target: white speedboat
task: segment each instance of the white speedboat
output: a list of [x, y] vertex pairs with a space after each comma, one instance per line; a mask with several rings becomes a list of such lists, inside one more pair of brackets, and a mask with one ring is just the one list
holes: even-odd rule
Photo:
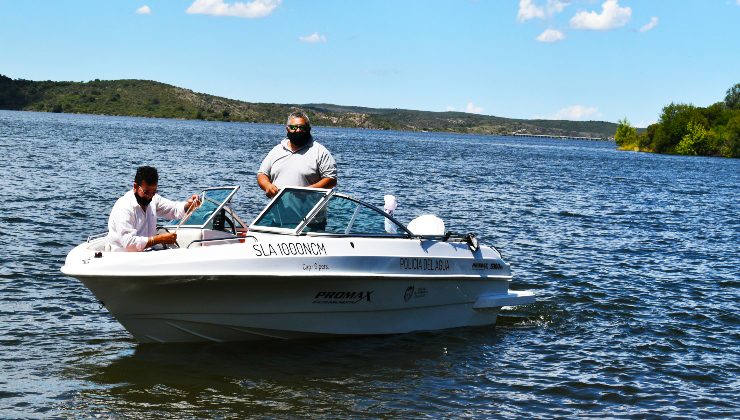
[[203, 193], [203, 204], [183, 223], [176, 220], [162, 229], [177, 230], [178, 246], [136, 253], [107, 251], [106, 236], [91, 237], [68, 254], [62, 272], [83, 282], [119, 322], [140, 342], [240, 341], [270, 338], [287, 339], [307, 337], [391, 334], [493, 324], [501, 307], [532, 303], [536, 299], [529, 291], [510, 291], [511, 269], [495, 248], [479, 245], [474, 235], [457, 235], [444, 232], [439, 226], [422, 226], [413, 222], [407, 227], [379, 208], [333, 190], [285, 187], [266, 207], [248, 228], [229, 205], [238, 187], [207, 188]]

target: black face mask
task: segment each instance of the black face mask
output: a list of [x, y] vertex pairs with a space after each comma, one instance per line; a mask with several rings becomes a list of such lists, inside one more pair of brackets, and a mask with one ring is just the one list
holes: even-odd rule
[[312, 137], [310, 131], [306, 132], [307, 131], [294, 131], [296, 132], [287, 131], [287, 136], [290, 141], [294, 146], [298, 147], [302, 147], [306, 145], [310, 141]]
[[138, 204], [143, 207], [147, 207], [152, 200], [153, 199], [147, 199], [140, 197], [136, 191], [135, 190], [134, 194]]

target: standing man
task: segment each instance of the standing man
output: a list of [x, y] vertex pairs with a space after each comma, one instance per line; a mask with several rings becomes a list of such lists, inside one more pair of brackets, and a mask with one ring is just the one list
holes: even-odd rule
[[275, 197], [281, 187], [292, 186], [322, 188], [330, 189], [337, 185], [337, 170], [336, 163], [332, 155], [324, 146], [313, 140], [309, 118], [305, 113], [296, 111], [290, 114], [286, 125], [287, 137], [272, 149], [264, 159], [257, 173], [257, 183], [269, 198]]
[[192, 195], [186, 202], [175, 202], [164, 198], [157, 194], [158, 180], [158, 173], [155, 167], [142, 166], [137, 169], [133, 185], [133, 189], [117, 200], [110, 214], [108, 225], [109, 229], [108, 238], [112, 251], [141, 251], [157, 244], [174, 244], [178, 236], [174, 233], [163, 233], [156, 236], [156, 228], [157, 218], [161, 216], [170, 219], [182, 218], [188, 210], [196, 208], [201, 204], [197, 194]]

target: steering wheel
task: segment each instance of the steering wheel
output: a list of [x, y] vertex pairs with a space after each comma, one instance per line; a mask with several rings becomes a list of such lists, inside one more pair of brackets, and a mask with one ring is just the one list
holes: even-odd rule
[[236, 236], [236, 229], [235, 225], [232, 220], [226, 217], [226, 213], [225, 209], [221, 209], [219, 213], [214, 217], [213, 222], [213, 226], [214, 230], [218, 230], [226, 232], [230, 232]]
[[226, 231], [227, 226], [228, 228], [232, 234], [236, 235], [236, 229], [234, 224], [232, 220], [225, 216], [225, 213], [224, 215], [224, 231]]

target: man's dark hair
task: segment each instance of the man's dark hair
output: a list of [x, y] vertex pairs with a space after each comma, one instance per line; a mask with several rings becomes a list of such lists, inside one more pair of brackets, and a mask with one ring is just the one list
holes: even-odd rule
[[141, 185], [144, 180], [148, 185], [158, 184], [158, 173], [156, 168], [149, 166], [140, 166], [137, 170], [134, 180], [136, 184]]

